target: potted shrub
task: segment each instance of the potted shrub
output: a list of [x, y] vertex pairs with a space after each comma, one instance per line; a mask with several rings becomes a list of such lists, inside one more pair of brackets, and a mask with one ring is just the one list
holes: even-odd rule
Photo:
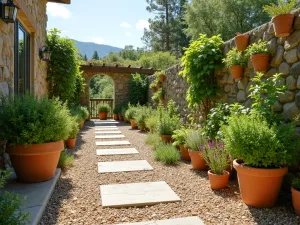
[[222, 142], [210, 141], [206, 143], [204, 148], [201, 152], [202, 157], [204, 158], [206, 162], [210, 169], [208, 172], [208, 175], [210, 183], [211, 189], [216, 190], [220, 190], [226, 188], [228, 184], [230, 173], [226, 170], [229, 164], [228, 155], [224, 148], [224, 143]]
[[205, 143], [205, 139], [200, 130], [192, 130], [186, 138], [186, 144], [188, 147], [192, 165], [193, 169], [198, 170], [207, 170], [208, 168], [206, 164], [206, 162], [200, 153], [203, 149], [203, 147]]
[[235, 41], [236, 46], [239, 51], [244, 51], [248, 46], [249, 39], [249, 35], [245, 34], [237, 33], [234, 39]]
[[153, 134], [157, 127], [159, 121], [159, 117], [156, 115], [155, 114], [153, 111], [149, 116], [147, 119], [146, 117], [145, 124], [147, 128], [148, 129], [149, 129], [152, 134]]
[[158, 124], [158, 132], [161, 137], [162, 141], [165, 143], [171, 143], [173, 142], [172, 137], [174, 131], [180, 127], [180, 119], [177, 117], [176, 116], [172, 117], [170, 115], [166, 114], [162, 115]]
[[227, 54], [225, 60], [224, 60], [227, 67], [230, 71], [230, 73], [233, 79], [241, 79], [243, 75], [244, 67], [246, 66], [247, 62], [246, 58], [243, 54], [242, 52], [238, 51], [238, 49], [236, 48], [232, 48]]
[[163, 70], [158, 72], [157, 73], [156, 71], [155, 76], [157, 79], [158, 80], [162, 82], [164, 82], [166, 78], [165, 73], [165, 71]]
[[162, 83], [159, 79], [156, 84], [157, 89], [162, 88]]
[[267, 70], [269, 62], [269, 55], [268, 51], [267, 42], [266, 42], [259, 40], [258, 43], [254, 43], [247, 48], [246, 51], [247, 56], [250, 57], [252, 64], [256, 72], [264, 72]]
[[295, 210], [295, 212], [299, 217], [300, 215], [300, 178], [297, 178], [292, 181], [292, 186], [291, 190], [292, 194], [292, 198], [293, 206]]
[[271, 207], [275, 204], [281, 185], [283, 177], [288, 171], [287, 166], [292, 163], [296, 157], [299, 144], [299, 140], [295, 137], [293, 124], [286, 126], [282, 125], [278, 126], [274, 124], [268, 124], [265, 118], [256, 113], [248, 115], [231, 115], [227, 121], [229, 126], [223, 125], [221, 128], [226, 151], [230, 154], [231, 158], [235, 158], [233, 165], [237, 172], [240, 190], [243, 201], [248, 205], [254, 207]]
[[150, 85], [150, 87], [153, 93], [155, 93], [157, 91], [157, 87], [155, 86], [157, 86], [155, 82], [154, 84], [153, 81]]
[[264, 6], [264, 11], [269, 14], [272, 18], [272, 22], [274, 27], [276, 37], [284, 37], [289, 36], [292, 30], [293, 23], [294, 19], [294, 15], [290, 13], [295, 6], [297, 1], [296, 0], [292, 0], [289, 2], [287, 2], [283, 0], [278, 0], [278, 5], [277, 5], [273, 3], [269, 5]]
[[130, 107], [126, 110], [125, 114], [126, 118], [130, 121], [132, 129], [136, 129], [137, 127], [136, 121], [134, 119], [135, 116], [137, 111], [137, 108], [133, 106], [128, 106]]
[[127, 105], [125, 106], [123, 106], [121, 112], [122, 118], [124, 122], [127, 122], [128, 120], [125, 114], [128, 108]]
[[2, 100], [2, 105], [0, 111], [0, 137], [7, 141], [7, 146], [6, 151], [9, 155], [16, 174], [19, 181], [24, 182], [33, 183], [45, 181], [51, 179], [54, 175], [58, 162], [61, 151], [64, 149], [64, 142], [69, 136], [71, 129], [71, 117], [70, 112], [66, 105], [56, 100], [49, 100], [43, 97], [39, 98], [29, 95], [24, 95], [20, 96], [16, 95], [14, 99]]
[[105, 103], [102, 103], [98, 105], [99, 119], [102, 120], [107, 120], [108, 113], [110, 109], [110, 106], [109, 105]]
[[145, 107], [141, 107], [137, 112], [134, 117], [134, 121], [135, 120], [138, 127], [141, 131], [144, 131], [146, 129], [146, 125], [145, 122], [147, 118], [150, 114], [150, 112], [149, 108]]
[[73, 116], [70, 124], [71, 128], [72, 128], [70, 133], [69, 136], [69, 137], [65, 142], [68, 149], [73, 149], [75, 147], [76, 143], [76, 139], [77, 135], [79, 132], [79, 126], [77, 122], [75, 117], [74, 118]]
[[87, 111], [86, 107], [80, 106], [72, 106], [70, 109], [71, 115], [75, 117], [77, 122], [79, 125], [80, 129], [83, 128], [85, 121], [89, 116], [88, 109]]
[[119, 116], [118, 115], [120, 110], [118, 106], [115, 106], [114, 110], [113, 108], [113, 113], [114, 115], [113, 116], [114, 120], [119, 120]]
[[191, 130], [183, 127], [183, 128], [176, 130], [173, 133], [172, 138], [175, 142], [173, 144], [174, 146], [178, 146], [180, 151], [181, 157], [183, 160], [190, 161], [191, 159], [189, 154], [188, 149], [186, 146], [186, 138]]

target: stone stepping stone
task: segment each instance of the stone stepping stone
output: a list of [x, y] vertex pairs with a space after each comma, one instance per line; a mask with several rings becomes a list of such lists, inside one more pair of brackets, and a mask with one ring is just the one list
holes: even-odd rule
[[97, 155], [101, 156], [114, 155], [121, 155], [134, 154], [138, 154], [138, 151], [134, 148], [122, 148], [118, 149], [97, 149], [96, 152], [97, 150]]
[[138, 171], [153, 170], [152, 166], [145, 160], [135, 160], [133, 161], [122, 161], [102, 162], [98, 162], [98, 173], [106, 173], [125, 172]]
[[96, 145], [99, 146], [117, 146], [126, 145], [130, 145], [130, 142], [128, 141], [102, 141], [100, 142], [96, 142]]
[[115, 121], [95, 121], [94, 124], [98, 124], [96, 125], [101, 124], [119, 124], [119, 122]]
[[117, 126], [113, 125], [95, 125], [96, 128], [119, 128]]
[[117, 225], [205, 225], [203, 221], [198, 217], [188, 217], [184, 218], [181, 218], [164, 220], [152, 221], [144, 222], [132, 223], [118, 224], [114, 224]]
[[119, 129], [116, 127], [95, 127], [95, 131], [116, 131]]
[[108, 130], [106, 131], [95, 131], [95, 134], [99, 134], [103, 135], [110, 134], [121, 134], [121, 131], [117, 131], [111, 130], [113, 131]]
[[166, 182], [162, 181], [160, 182], [133, 183], [126, 184], [122, 184], [102, 185], [100, 187], [101, 198], [103, 207], [121, 207], [142, 206], [153, 205], [161, 203], [177, 202], [181, 201], [179, 197], [171, 188]]
[[96, 135], [95, 138], [98, 139], [116, 139], [125, 138], [125, 136], [123, 135]]

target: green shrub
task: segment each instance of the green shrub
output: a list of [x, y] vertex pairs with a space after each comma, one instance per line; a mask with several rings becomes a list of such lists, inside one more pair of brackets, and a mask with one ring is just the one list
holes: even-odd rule
[[147, 135], [146, 142], [145, 140], [146, 144], [153, 145], [154, 145], [160, 142], [161, 141], [161, 137], [157, 134], [153, 134], [149, 133]]
[[131, 75], [129, 86], [129, 102], [134, 105], [139, 104], [143, 105], [147, 103], [148, 85], [147, 77], [144, 75], [138, 74], [135, 74]]
[[110, 106], [109, 105], [105, 103], [102, 103], [98, 105], [98, 110], [99, 114], [101, 112], [109, 112], [110, 108]]
[[179, 128], [180, 128], [181, 125], [179, 117], [173, 117], [173, 118], [168, 115], [163, 115], [160, 119], [159, 124], [158, 122], [157, 130], [160, 135], [173, 135], [173, 132]]
[[137, 112], [138, 108], [134, 106], [132, 106], [130, 105], [128, 109], [127, 109], [125, 113], [125, 117], [129, 120], [133, 120]]
[[146, 123], [145, 122], [147, 118], [148, 118], [150, 114], [151, 116], [151, 109], [147, 107], [142, 107], [138, 109], [134, 117], [134, 119], [136, 122], [139, 128], [144, 128], [146, 127]]
[[150, 85], [149, 87], [152, 88], [156, 88], [156, 84], [154, 80]]
[[260, 40], [259, 39], [258, 43], [253, 43], [252, 45], [248, 46], [246, 50], [244, 51], [246, 51], [246, 55], [249, 57], [256, 54], [268, 54], [269, 52], [267, 44], [267, 42]]
[[155, 112], [152, 112], [151, 116], [150, 114], [148, 118], [146, 118], [145, 123], [146, 127], [150, 130], [152, 131], [156, 130], [157, 127], [159, 122], [159, 118], [156, 114], [155, 116]]
[[193, 151], [200, 151], [202, 147], [203, 147], [205, 143], [205, 139], [203, 135], [201, 130], [194, 130], [190, 132], [189, 135], [187, 135], [185, 140], [186, 144], [187, 147]]
[[29, 95], [23, 95], [21, 96], [15, 96], [14, 99], [3, 100], [0, 110], [0, 137], [8, 141], [8, 143], [15, 145], [22, 144], [26, 145], [35, 144], [40, 144], [50, 142], [54, 142], [67, 139], [70, 133], [71, 129], [70, 123], [71, 119], [70, 112], [66, 105], [57, 100], [49, 100], [43, 97], [39, 98]]
[[235, 47], [229, 51], [228, 52], [225, 59], [224, 60], [225, 63], [228, 68], [232, 66], [240, 66], [245, 67], [247, 64], [247, 59], [241, 51], [240, 51]]
[[292, 0], [288, 2], [284, 0], [278, 0], [278, 4], [277, 5], [273, 3], [272, 3], [269, 5], [264, 6], [264, 11], [269, 14], [269, 15], [273, 17], [283, 14], [289, 14], [293, 9], [296, 5], [297, 1], [296, 0]]
[[162, 144], [155, 150], [154, 154], [154, 158], [158, 161], [160, 161], [167, 165], [173, 165], [177, 164], [180, 159], [180, 154], [174, 146], [170, 144]]
[[83, 119], [84, 117], [84, 120], [87, 120], [89, 117], [89, 112], [88, 108], [84, 106], [80, 106], [80, 108], [81, 114]]
[[177, 146], [186, 144], [186, 139], [189, 134], [190, 134], [191, 130], [183, 127], [179, 129], [174, 131], [172, 137], [173, 141], [174, 139], [175, 141], [173, 144], [173, 146]]
[[62, 169], [63, 170], [67, 169], [73, 166], [74, 162], [74, 156], [70, 155], [67, 151], [68, 150], [64, 150], [63, 152], [62, 150], [59, 160], [58, 165], [57, 167]]
[[300, 191], [300, 178], [295, 178], [292, 182], [292, 187], [298, 191]]
[[71, 122], [70, 120], [71, 131], [69, 135], [69, 139], [71, 139], [76, 138], [76, 137], [79, 132], [79, 125], [81, 124], [78, 124], [77, 119], [77, 117], [72, 117]]
[[76, 120], [78, 124], [80, 124], [84, 121], [86, 116], [84, 112], [83, 111], [80, 106], [73, 106], [71, 107], [70, 108], [70, 112], [73, 117], [75, 117]]

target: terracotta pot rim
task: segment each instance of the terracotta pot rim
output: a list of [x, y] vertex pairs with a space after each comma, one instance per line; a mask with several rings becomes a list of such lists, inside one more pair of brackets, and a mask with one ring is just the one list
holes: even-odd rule
[[210, 174], [210, 175], [218, 177], [229, 176], [230, 174], [228, 171], [224, 170], [223, 169], [223, 174], [222, 175], [216, 174], [211, 170], [208, 170], [208, 174]]
[[199, 152], [200, 153], [202, 151], [196, 151], [189, 148], [188, 147], [188, 151], [191, 152]]
[[243, 37], [247, 38], [251, 35], [247, 34], [238, 34], [240, 35], [236, 35], [235, 38], [239, 37]]
[[63, 151], [64, 147], [64, 142], [62, 139], [61, 141], [55, 142], [49, 142], [41, 144], [32, 144], [25, 147], [24, 145], [19, 145], [13, 146], [8, 144], [6, 149], [6, 153], [7, 153], [10, 155], [42, 155], [51, 153], [59, 151]]
[[245, 68], [243, 66], [239, 65], [233, 65], [228, 68], [234, 68], [238, 67], [241, 68]]
[[289, 13], [287, 14], [282, 14], [272, 17], [271, 22], [272, 22], [277, 19], [281, 17], [289, 17], [293, 18], [296, 16], [293, 14]]
[[291, 192], [295, 192], [300, 194], [300, 191], [296, 189], [293, 187], [291, 187]]
[[269, 53], [260, 53], [252, 55], [251, 54], [251, 58], [258, 58], [265, 57], [263, 58], [269, 57]]

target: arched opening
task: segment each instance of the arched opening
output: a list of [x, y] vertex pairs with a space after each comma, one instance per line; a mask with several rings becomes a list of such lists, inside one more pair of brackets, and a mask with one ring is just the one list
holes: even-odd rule
[[91, 118], [93, 119], [98, 118], [98, 111], [97, 106], [102, 103], [107, 103], [110, 107], [110, 111], [108, 115], [110, 119], [113, 115], [113, 111], [115, 95], [115, 85], [114, 81], [110, 76], [98, 74], [92, 77], [89, 84], [89, 92], [90, 106], [90, 110]]

